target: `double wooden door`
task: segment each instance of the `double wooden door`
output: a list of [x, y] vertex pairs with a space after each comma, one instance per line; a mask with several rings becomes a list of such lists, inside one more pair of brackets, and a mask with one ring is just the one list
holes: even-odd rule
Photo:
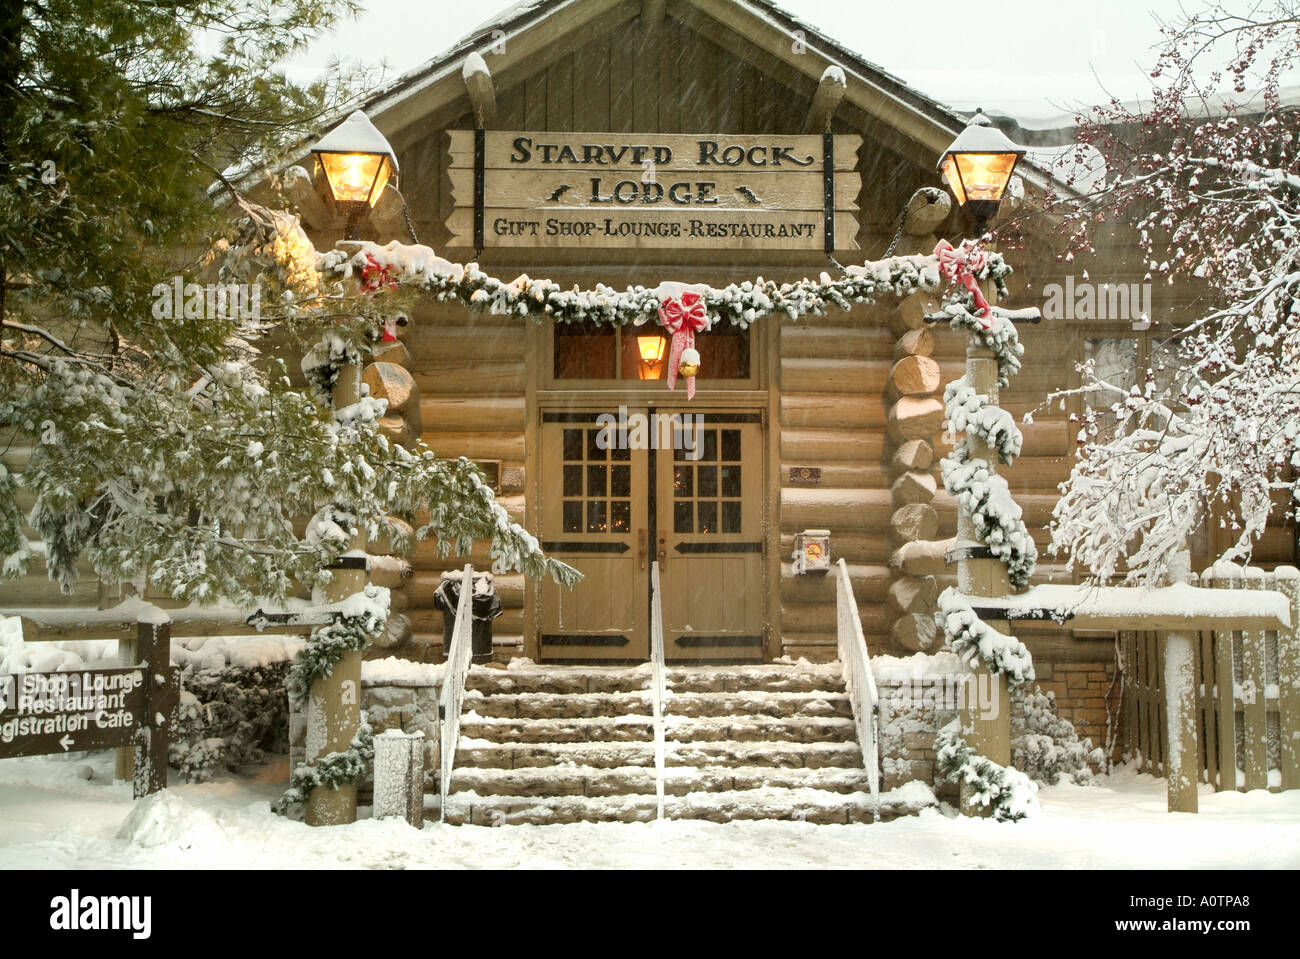
[[621, 415], [568, 412], [542, 414], [540, 506], [544, 549], [583, 572], [584, 580], [570, 591], [548, 581], [541, 587], [540, 648], [543, 661], [643, 661], [649, 657], [650, 563], [660, 564], [666, 658], [671, 661], [736, 662], [761, 661], [766, 599], [763, 565], [763, 430], [760, 413], [631, 409]]

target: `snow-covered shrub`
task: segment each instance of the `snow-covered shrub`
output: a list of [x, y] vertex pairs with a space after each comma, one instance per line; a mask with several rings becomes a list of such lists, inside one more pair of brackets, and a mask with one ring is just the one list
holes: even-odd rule
[[1100, 765], [1105, 758], [1100, 748], [1094, 749], [1090, 739], [1080, 739], [1072, 723], [1058, 713], [1054, 693], [1045, 693], [1037, 686], [1023, 696], [1023, 714], [1018, 710], [1012, 713], [1012, 756], [1014, 765], [1040, 785], [1055, 785], [1063, 774], [1078, 784], [1092, 781], [1093, 772], [1089, 762]]
[[169, 751], [169, 763], [186, 782], [204, 782], [223, 770], [244, 764], [261, 762], [266, 752], [288, 753], [288, 702], [284, 682], [290, 665], [287, 660], [263, 665], [246, 666], [234, 665], [208, 671], [194, 665], [184, 668], [181, 675], [182, 692], [178, 721]]

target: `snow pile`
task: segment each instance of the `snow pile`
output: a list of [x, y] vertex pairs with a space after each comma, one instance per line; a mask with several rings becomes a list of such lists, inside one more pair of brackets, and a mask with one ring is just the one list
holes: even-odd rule
[[136, 846], [147, 847], [169, 846], [187, 851], [195, 846], [224, 845], [230, 841], [226, 832], [212, 815], [201, 809], [194, 808], [170, 790], [162, 790], [136, 803], [117, 833], [117, 838]]
[[386, 658], [362, 661], [362, 686], [389, 686], [440, 687], [445, 670], [445, 664], [433, 664], [419, 663], [393, 656]]
[[114, 640], [24, 643], [20, 618], [15, 617], [0, 617], [0, 675], [29, 672], [47, 672], [77, 669], [83, 666], [116, 659], [118, 643]]

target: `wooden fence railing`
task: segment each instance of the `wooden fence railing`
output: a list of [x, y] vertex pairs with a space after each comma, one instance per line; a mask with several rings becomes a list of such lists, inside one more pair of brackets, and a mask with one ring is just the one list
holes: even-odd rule
[[[1292, 604], [1291, 630], [1202, 631], [1198, 633], [1193, 655], [1198, 751], [1197, 767], [1201, 780], [1220, 790], [1300, 789], [1300, 635], [1299, 572], [1290, 566], [1268, 573], [1221, 563], [1201, 576], [1200, 586], [1224, 589], [1269, 589], [1287, 594]], [[1130, 632], [1121, 634], [1125, 683], [1122, 721], [1129, 751], [1142, 771], [1164, 776], [1167, 757], [1164, 653], [1158, 632]]]

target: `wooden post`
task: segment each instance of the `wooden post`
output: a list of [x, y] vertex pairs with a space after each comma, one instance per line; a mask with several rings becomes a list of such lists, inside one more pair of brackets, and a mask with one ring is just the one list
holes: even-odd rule
[[[1163, 673], [1161, 677], [1164, 695], [1166, 729], [1164, 763], [1164, 773], [1167, 784], [1167, 811], [1196, 813], [1198, 809], [1199, 754], [1196, 715], [1195, 660], [1198, 645], [1196, 635], [1190, 631], [1165, 632], [1163, 639]], [[1190, 578], [1190, 554], [1184, 549], [1170, 559], [1170, 584], [1186, 584]]]
[[[1011, 764], [1010, 734], [1010, 699], [1009, 684], [1005, 675], [991, 676], [986, 667], [981, 664], [974, 669], [967, 694], [968, 719], [964, 736], [975, 752], [1002, 766]], [[972, 558], [960, 559], [958, 566], [958, 588], [964, 594], [975, 597], [1000, 597], [1011, 593], [1005, 564], [996, 558]], [[998, 404], [998, 367], [995, 353], [970, 344], [967, 349], [967, 378], [976, 392], [988, 396], [991, 407]], [[968, 436], [966, 440], [974, 458], [985, 459], [992, 473], [996, 471], [997, 455], [975, 436]], [[980, 542], [971, 518], [963, 508], [958, 515], [957, 542]], [[963, 811], [971, 815], [989, 816], [990, 809], [970, 802], [969, 787], [963, 785], [961, 800]], [[992, 628], [1006, 633], [1009, 624], [1001, 621], [985, 622]]]
[[1282, 566], [1274, 570], [1276, 588], [1287, 595], [1291, 602], [1291, 629], [1278, 631], [1278, 675], [1279, 695], [1278, 699], [1281, 781], [1281, 789], [1286, 790], [1300, 789], [1300, 571], [1290, 566]]
[[[122, 746], [115, 749], [115, 781], [129, 782], [133, 781], [134, 759], [135, 746]], [[118, 664], [123, 667], [134, 666], [141, 661], [137, 653], [137, 640], [133, 637], [124, 637], [118, 640]]]
[[166, 613], [152, 606], [145, 606], [139, 614], [136, 644], [136, 654], [145, 674], [146, 723], [137, 731], [133, 759], [133, 796], [138, 799], [166, 788], [170, 734], [179, 700], [178, 675], [170, 666], [170, 620]]
[[[1265, 668], [1266, 635], [1264, 630], [1247, 630], [1242, 632], [1242, 693], [1245, 790], [1267, 789], [1267, 710]], [[1257, 568], [1248, 566], [1244, 570], [1243, 588], [1250, 590], [1264, 589], [1263, 572]]]
[[[310, 764], [323, 756], [348, 750], [360, 724], [361, 674], [362, 651], [346, 651], [331, 673], [311, 684], [306, 711], [307, 727], [305, 761]], [[346, 784], [334, 790], [323, 786], [313, 789], [308, 799], [305, 820], [308, 825], [336, 825], [354, 822], [356, 818], [356, 784]], [[338, 410], [356, 403], [360, 400], [361, 367], [358, 363], [341, 366], [333, 394], [333, 408]], [[326, 591], [327, 602], [339, 602], [364, 589], [366, 578], [365, 569], [337, 569]], [[365, 538], [359, 531], [349, 545], [350, 550], [364, 550]]]

